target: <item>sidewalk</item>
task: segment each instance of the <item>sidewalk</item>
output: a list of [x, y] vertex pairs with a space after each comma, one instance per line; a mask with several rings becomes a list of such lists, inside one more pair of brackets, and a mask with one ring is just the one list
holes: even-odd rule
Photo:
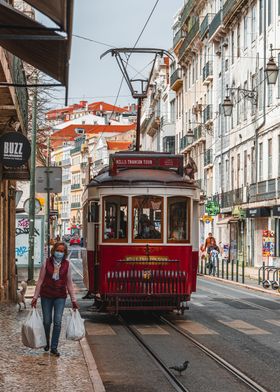
[[[63, 323], [59, 345], [59, 350], [61, 354], [60, 358], [53, 357], [49, 353], [45, 353], [43, 349], [30, 349], [24, 346], [21, 341], [21, 325], [27, 315], [30, 308], [30, 299], [27, 299], [27, 310], [18, 311], [18, 306], [14, 304], [0, 304], [0, 392], [43, 392], [48, 391], [65, 392], [86, 392], [101, 391], [102, 389], [95, 388], [94, 381], [94, 367], [95, 363], [91, 355], [91, 351], [87, 352], [87, 345], [86, 338], [79, 342], [65, 340], [65, 319], [67, 315], [67, 308], [65, 308]], [[27, 297], [32, 297], [34, 288], [28, 287]], [[39, 312], [41, 310], [38, 304]]]

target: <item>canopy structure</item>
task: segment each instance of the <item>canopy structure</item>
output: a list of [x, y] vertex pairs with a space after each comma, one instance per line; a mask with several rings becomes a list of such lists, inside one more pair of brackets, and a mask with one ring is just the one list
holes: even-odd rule
[[[13, 54], [58, 81], [64, 86], [68, 86], [68, 72], [71, 44], [73, 5], [73, 0], [33, 0], [28, 2], [55, 21], [60, 27], [59, 29], [49, 28], [24, 15], [22, 12], [16, 10], [5, 2], [0, 0], [0, 45]], [[58, 34], [56, 30], [64, 31], [66, 34]]]

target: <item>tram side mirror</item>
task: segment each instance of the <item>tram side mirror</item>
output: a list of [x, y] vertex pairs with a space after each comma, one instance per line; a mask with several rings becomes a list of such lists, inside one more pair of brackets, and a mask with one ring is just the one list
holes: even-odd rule
[[99, 222], [99, 209], [98, 202], [90, 202], [89, 210], [88, 215], [88, 222], [92, 222], [97, 223]]

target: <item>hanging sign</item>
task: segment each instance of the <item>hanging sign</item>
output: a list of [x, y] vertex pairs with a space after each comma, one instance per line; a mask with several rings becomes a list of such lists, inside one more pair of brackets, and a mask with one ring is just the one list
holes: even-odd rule
[[205, 214], [206, 215], [203, 215], [202, 219], [204, 223], [208, 224], [212, 222], [213, 221], [213, 217]]
[[0, 138], [0, 161], [4, 166], [11, 167], [19, 167], [25, 164], [28, 160], [30, 156], [31, 151], [31, 147], [29, 141], [24, 135], [19, 132], [10, 132], [3, 134]]
[[274, 232], [269, 230], [264, 230], [262, 236], [262, 256], [265, 257], [274, 256], [274, 243], [275, 241]]
[[205, 210], [207, 214], [211, 216], [215, 216], [219, 214], [220, 212], [220, 207], [218, 202], [214, 201], [208, 201], [205, 207]]

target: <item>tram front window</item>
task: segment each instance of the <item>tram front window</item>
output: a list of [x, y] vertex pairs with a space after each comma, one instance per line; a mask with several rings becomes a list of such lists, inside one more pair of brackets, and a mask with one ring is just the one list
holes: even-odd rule
[[162, 218], [163, 200], [161, 197], [151, 196], [138, 196], [133, 198], [133, 240], [157, 240], [158, 242], [162, 241]]
[[184, 197], [169, 197], [168, 200], [168, 241], [176, 242], [185, 241], [189, 241], [188, 222], [188, 199]]
[[118, 196], [109, 196], [104, 198], [104, 221], [103, 228], [104, 240], [123, 240], [121, 241], [127, 240], [127, 217], [128, 203], [126, 197]]

